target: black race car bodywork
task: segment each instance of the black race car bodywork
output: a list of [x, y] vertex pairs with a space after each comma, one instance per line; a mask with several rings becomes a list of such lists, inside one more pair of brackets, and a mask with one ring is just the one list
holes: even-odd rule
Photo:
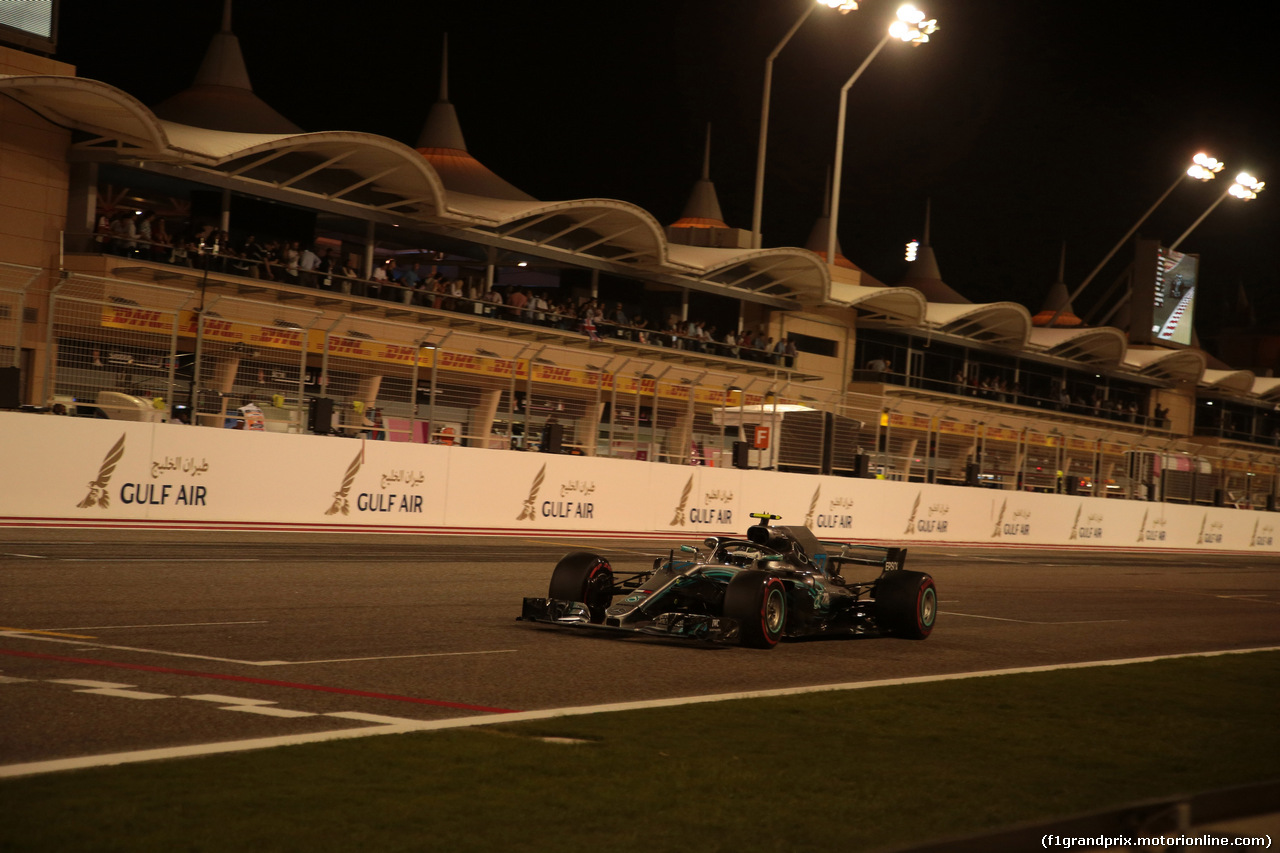
[[[666, 558], [657, 558], [651, 571], [618, 575], [603, 556], [583, 551], [568, 554], [555, 566], [547, 598], [524, 598], [521, 620], [565, 626], [587, 627], [772, 648], [780, 638], [825, 634], [890, 635], [924, 640], [932, 631], [937, 611], [936, 587], [930, 575], [903, 569], [907, 549], [820, 542], [807, 527], [770, 525], [778, 516], [757, 513], [758, 523], [749, 528], [747, 538], [713, 537], [704, 540], [704, 551], [686, 545]], [[854, 581], [844, 576], [854, 566], [880, 569], [872, 580]]]

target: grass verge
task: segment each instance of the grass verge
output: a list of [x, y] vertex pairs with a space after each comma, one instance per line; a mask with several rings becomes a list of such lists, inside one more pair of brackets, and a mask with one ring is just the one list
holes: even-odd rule
[[[1269, 652], [657, 709], [319, 744], [213, 757], [55, 774], [0, 782], [0, 851], [486, 851], [502, 849], [577, 851], [846, 851], [884, 849], [1165, 796], [1280, 778], [1280, 653]], [[543, 737], [568, 738], [586, 743], [550, 743]]]

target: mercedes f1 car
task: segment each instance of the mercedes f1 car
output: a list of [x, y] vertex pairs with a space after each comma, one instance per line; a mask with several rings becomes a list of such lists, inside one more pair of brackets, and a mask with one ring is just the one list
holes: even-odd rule
[[[922, 640], [931, 634], [937, 614], [936, 586], [928, 574], [904, 570], [906, 548], [823, 543], [806, 527], [771, 525], [781, 517], [766, 513], [751, 514], [760, 521], [748, 528], [746, 539], [714, 536], [704, 540], [702, 550], [687, 545], [665, 557], [657, 557], [651, 570], [632, 574], [616, 573], [605, 556], [582, 550], [564, 556], [553, 570], [547, 598], [524, 598], [521, 621], [738, 644], [761, 649], [773, 648], [781, 638], [820, 635], [888, 635]], [[881, 570], [873, 580], [855, 581], [844, 577], [849, 567], [873, 567]]]

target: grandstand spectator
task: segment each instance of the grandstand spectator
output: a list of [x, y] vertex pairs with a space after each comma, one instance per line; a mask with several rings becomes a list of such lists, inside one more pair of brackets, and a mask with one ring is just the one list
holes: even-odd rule
[[110, 249], [110, 245], [112, 218], [105, 213], [99, 212], [95, 218], [94, 243], [98, 251], [105, 251]]
[[306, 287], [316, 287], [316, 281], [315, 272], [321, 261], [309, 245], [308, 247], [300, 251], [297, 264], [299, 284]]
[[400, 284], [404, 287], [414, 290], [419, 290], [422, 280], [420, 269], [420, 265], [416, 262], [412, 262], [408, 268], [403, 268], [399, 280]]
[[130, 256], [135, 252], [137, 244], [137, 231], [133, 213], [126, 211], [120, 211], [113, 215], [110, 224], [110, 232], [112, 236], [111, 246], [113, 253], [123, 256]]
[[497, 290], [489, 289], [484, 294], [483, 299], [485, 316], [492, 317], [497, 317], [499, 310], [499, 306], [504, 305], [502, 295]]
[[192, 259], [198, 252], [198, 247], [188, 234], [184, 232], [173, 243], [169, 260], [171, 264], [182, 266], [193, 267]]
[[260, 268], [263, 254], [263, 250], [255, 235], [249, 235], [241, 245], [237, 258], [232, 264], [233, 271], [238, 274], [256, 278], [260, 277]]
[[385, 266], [378, 264], [372, 268], [370, 282], [366, 289], [367, 295], [371, 298], [382, 298], [384, 295], [384, 286], [388, 284], [387, 274]]
[[548, 303], [541, 292], [535, 290], [532, 295], [529, 302], [530, 320], [533, 324], [542, 325], [546, 325], [546, 311], [548, 307]]
[[173, 241], [167, 230], [166, 220], [162, 217], [155, 216], [151, 226], [152, 258], [157, 261], [166, 261], [170, 259], [172, 253]]
[[340, 274], [341, 266], [339, 259], [335, 256], [332, 248], [326, 248], [319, 258], [316, 269], [320, 282], [321, 288], [328, 290], [335, 288], [335, 278]]
[[259, 267], [261, 277], [267, 280], [275, 281], [279, 271], [278, 265], [280, 260], [280, 242], [275, 239], [271, 239], [261, 246], [260, 262]]
[[518, 322], [525, 322], [528, 318], [528, 313], [526, 309], [530, 300], [521, 288], [509, 288], [508, 303], [509, 307], [508, 312], [511, 319]]
[[153, 222], [156, 214], [151, 210], [147, 210], [137, 217], [136, 229], [140, 248], [138, 254], [145, 258], [151, 259], [153, 250]]
[[295, 285], [299, 283], [299, 267], [301, 254], [298, 241], [289, 242], [282, 254], [282, 259], [284, 278], [286, 282]]

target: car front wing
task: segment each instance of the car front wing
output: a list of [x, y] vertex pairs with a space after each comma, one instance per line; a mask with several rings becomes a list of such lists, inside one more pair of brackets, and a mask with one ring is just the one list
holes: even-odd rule
[[732, 644], [737, 641], [740, 629], [738, 620], [723, 617], [673, 612], [660, 613], [651, 618], [628, 620], [609, 620], [617, 624], [591, 623], [589, 610], [584, 603], [543, 598], [527, 598], [523, 599], [521, 616], [517, 620], [554, 625], [560, 627], [586, 629]]

